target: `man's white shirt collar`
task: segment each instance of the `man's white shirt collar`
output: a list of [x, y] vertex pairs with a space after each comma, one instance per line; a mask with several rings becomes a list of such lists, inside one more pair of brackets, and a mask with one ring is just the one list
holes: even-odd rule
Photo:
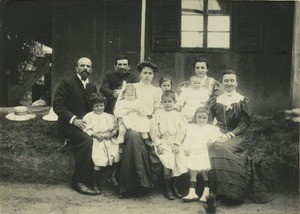
[[84, 87], [85, 88], [86, 88], [86, 84], [89, 84], [89, 80], [88, 77], [85, 81], [81, 79], [81, 77], [77, 72], [77, 75], [79, 79], [82, 83]]

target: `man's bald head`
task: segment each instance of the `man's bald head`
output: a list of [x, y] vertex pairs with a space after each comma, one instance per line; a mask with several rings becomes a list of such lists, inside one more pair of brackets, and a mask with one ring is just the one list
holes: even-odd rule
[[91, 66], [92, 66], [92, 63], [90, 59], [86, 57], [81, 57], [83, 58], [78, 59], [77, 63], [77, 67], [79, 64], [87, 64]]
[[83, 58], [80, 58], [77, 62], [76, 68], [75, 69], [77, 73], [78, 74], [82, 77], [80, 78], [85, 81], [92, 72], [92, 63], [90, 59], [86, 57], [81, 57]]

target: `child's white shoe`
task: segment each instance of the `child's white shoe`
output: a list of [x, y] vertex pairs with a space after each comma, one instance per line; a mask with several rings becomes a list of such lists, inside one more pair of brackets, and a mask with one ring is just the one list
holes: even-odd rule
[[202, 195], [200, 199], [199, 200], [199, 201], [204, 202], [206, 202], [206, 199], [209, 194], [209, 188], [207, 187], [205, 187]]
[[189, 194], [187, 196], [183, 197], [183, 201], [186, 202], [190, 202], [195, 201], [199, 199], [198, 195], [194, 192], [189, 192]]

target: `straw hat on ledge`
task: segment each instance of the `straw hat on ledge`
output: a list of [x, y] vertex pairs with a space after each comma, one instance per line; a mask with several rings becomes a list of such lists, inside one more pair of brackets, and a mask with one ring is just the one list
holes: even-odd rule
[[18, 106], [13, 108], [13, 112], [6, 115], [6, 117], [8, 120], [15, 121], [24, 121], [29, 120], [36, 117], [36, 115], [32, 113], [28, 112], [28, 108], [25, 106]]

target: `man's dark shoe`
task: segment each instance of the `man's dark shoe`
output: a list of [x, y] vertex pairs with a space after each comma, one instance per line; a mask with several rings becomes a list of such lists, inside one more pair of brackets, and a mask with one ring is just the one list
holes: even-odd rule
[[174, 200], [175, 199], [171, 191], [166, 191], [166, 198], [170, 200]]
[[175, 187], [173, 189], [173, 195], [177, 198], [183, 198], [183, 195], [179, 193], [178, 189]]
[[94, 195], [99, 195], [96, 193], [97, 192], [93, 190], [87, 186], [83, 183], [75, 183], [77, 184], [72, 184], [72, 188], [78, 192], [85, 195], [89, 195], [93, 196]]
[[118, 183], [115, 177], [113, 176], [110, 178], [106, 180], [113, 185], [113, 186], [118, 187]]
[[96, 184], [93, 189], [95, 191], [96, 195], [98, 195], [102, 194], [102, 191], [100, 186], [99, 188]]
[[102, 173], [103, 172], [99, 171], [94, 170], [93, 175], [93, 189], [97, 195], [103, 194], [102, 193], [102, 187], [101, 189], [102, 184], [101, 177]]
[[121, 199], [129, 197], [131, 195], [127, 192], [125, 193], [119, 193], [118, 197], [120, 198], [118, 199]]

